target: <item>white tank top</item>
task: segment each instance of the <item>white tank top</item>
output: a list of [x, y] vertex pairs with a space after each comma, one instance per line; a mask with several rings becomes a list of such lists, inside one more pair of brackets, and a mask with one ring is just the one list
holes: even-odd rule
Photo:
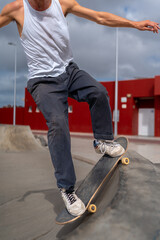
[[28, 79], [47, 76], [55, 77], [63, 73], [65, 69], [69, 62], [73, 60], [73, 57], [70, 45], [69, 33], [66, 19], [65, 19], [59, 0], [52, 0], [51, 6], [47, 10], [43, 11], [37, 11], [33, 9], [27, 0], [23, 0], [24, 6], [24, 22], [23, 29], [21, 37], [21, 42], [27, 57], [28, 69], [29, 70]]

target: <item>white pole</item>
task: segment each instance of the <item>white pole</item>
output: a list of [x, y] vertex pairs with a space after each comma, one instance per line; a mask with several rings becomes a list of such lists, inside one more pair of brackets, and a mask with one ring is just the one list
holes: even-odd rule
[[119, 46], [118, 37], [118, 28], [116, 28], [116, 73], [115, 88], [115, 104], [114, 119], [114, 135], [117, 136], [118, 132], [118, 123], [117, 125], [118, 121], [118, 46], [119, 48], [118, 44]]
[[15, 47], [15, 71], [14, 86], [14, 98], [13, 113], [13, 124], [15, 127], [16, 123], [16, 82], [17, 68], [17, 45], [14, 43], [11, 42], [9, 43], [8, 44]]
[[14, 87], [14, 107], [13, 122], [14, 127], [16, 124], [16, 79], [17, 65], [17, 47], [15, 44], [15, 72]]

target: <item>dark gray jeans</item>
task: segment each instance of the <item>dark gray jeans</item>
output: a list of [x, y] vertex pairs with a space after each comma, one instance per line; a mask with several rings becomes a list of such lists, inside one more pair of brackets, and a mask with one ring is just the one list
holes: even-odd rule
[[38, 107], [46, 119], [47, 125], [49, 129], [48, 134], [48, 144], [52, 160], [55, 170], [55, 176], [57, 180], [57, 187], [68, 189], [75, 185], [76, 178], [71, 155], [70, 136], [68, 122], [68, 96], [80, 102], [87, 102], [89, 105], [91, 115], [93, 132], [96, 139], [105, 139], [112, 140], [113, 138], [112, 121], [111, 112], [109, 104], [109, 98], [106, 90], [103, 86], [84, 71], [80, 70], [75, 63], [71, 62], [67, 67], [65, 73], [57, 77], [53, 77], [35, 78], [28, 81], [27, 89], [30, 92]]

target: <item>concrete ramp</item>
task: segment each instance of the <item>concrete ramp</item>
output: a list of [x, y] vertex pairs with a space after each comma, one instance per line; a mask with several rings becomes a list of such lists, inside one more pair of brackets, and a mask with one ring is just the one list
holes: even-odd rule
[[25, 126], [15, 125], [17, 126], [9, 125], [0, 125], [0, 151], [11, 152], [15, 152], [28, 151], [28, 150], [32, 151], [43, 150], [43, 148], [39, 142], [35, 138], [29, 126]]
[[[126, 155], [130, 158], [130, 164], [127, 166], [119, 165], [112, 177], [109, 184], [105, 186], [101, 196], [97, 199], [96, 203], [98, 210], [94, 215], [90, 215], [78, 222], [73, 222], [72, 224], [64, 225], [55, 237], [60, 240], [82, 240], [80, 239], [87, 240], [91, 239], [94, 240], [160, 240], [160, 171], [159, 164], [155, 165], [134, 151], [128, 151]], [[53, 233], [53, 231], [42, 239], [49, 240]]]

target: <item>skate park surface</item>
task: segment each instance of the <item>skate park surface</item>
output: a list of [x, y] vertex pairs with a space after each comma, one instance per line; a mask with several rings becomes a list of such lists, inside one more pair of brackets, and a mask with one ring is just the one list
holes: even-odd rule
[[[105, 185], [96, 202], [97, 207], [97, 211], [94, 215], [89, 214], [85, 217], [76, 222], [63, 226], [55, 224], [55, 219], [57, 215], [64, 207], [59, 191], [56, 186], [53, 167], [48, 149], [40, 144], [39, 138], [34, 138], [32, 134], [43, 137], [46, 141], [46, 132], [33, 132], [27, 127], [22, 126], [10, 127], [0, 126], [0, 240], [45, 240], [64, 239], [78, 240], [82, 239], [105, 240], [115, 240], [119, 239], [128, 240], [160, 240], [160, 206], [159, 202], [160, 196], [160, 138], [156, 138], [134, 137], [128, 136], [130, 142], [128, 151], [126, 154], [130, 159], [130, 164], [126, 166], [119, 164], [111, 178], [109, 183]], [[95, 153], [92, 146], [93, 136], [90, 134], [71, 133], [72, 153], [77, 179], [76, 188], [80, 184], [96, 162], [99, 160], [100, 156]]]

